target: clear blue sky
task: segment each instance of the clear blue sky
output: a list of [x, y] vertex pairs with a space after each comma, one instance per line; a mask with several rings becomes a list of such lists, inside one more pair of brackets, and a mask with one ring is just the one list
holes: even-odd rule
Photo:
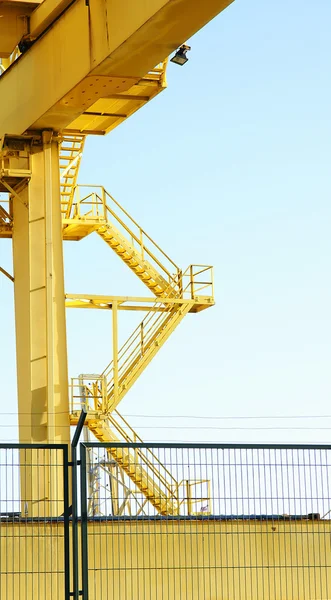
[[[168, 70], [168, 89], [106, 138], [88, 138], [79, 182], [103, 184], [183, 268], [192, 262], [214, 264], [217, 306], [199, 315], [189, 315], [118, 408], [125, 415], [187, 415], [186, 419], [130, 418], [146, 440], [282, 441], [331, 441], [331, 419], [228, 420], [192, 419], [188, 417], [331, 415], [331, 376], [330, 189], [331, 135], [330, 37], [331, 5], [327, 0], [305, 1], [238, 0], [192, 39], [189, 61], [182, 69], [171, 64]], [[96, 235], [78, 243], [65, 243], [67, 293], [145, 294], [144, 289]], [[70, 375], [102, 371], [111, 358], [111, 314], [97, 311], [68, 311], [69, 361]], [[0, 304], [2, 319], [0, 354], [2, 387], [0, 410], [16, 412], [14, 328], [11, 283], [0, 276]], [[235, 430], [231, 427], [330, 427], [330, 430]], [[11, 271], [10, 242], [0, 242], [0, 264]], [[134, 324], [132, 317], [121, 318], [123, 338]], [[16, 428], [0, 429], [0, 439], [14, 439]], [[189, 429], [185, 427], [223, 427], [229, 430]], [[15, 426], [15, 414], [5, 421]], [[157, 429], [173, 425], [176, 429]]]

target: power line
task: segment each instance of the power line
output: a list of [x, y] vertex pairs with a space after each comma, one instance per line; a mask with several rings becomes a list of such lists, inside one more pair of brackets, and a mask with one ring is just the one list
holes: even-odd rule
[[[232, 426], [228, 427], [200, 426], [161, 426], [155, 425], [151, 426], [145, 425], [147, 426], [142, 425], [140, 429], [167, 430], [180, 430], [184, 431], [189, 430], [199, 430], [197, 431], [206, 430], [229, 431], [237, 430], [252, 431], [264, 431], [287, 430], [291, 431], [296, 430], [301, 431], [310, 430], [314, 431], [325, 430], [331, 430], [331, 427], [280, 427], [276, 426], [266, 427], [248, 427]], [[31, 428], [31, 424], [20, 424], [22, 425], [16, 424], [8, 424], [0, 425], [0, 428]], [[67, 428], [69, 425], [49, 425], [46, 427], [56, 429]], [[122, 429], [132, 430], [130, 426], [121, 426]], [[44, 425], [40, 425], [42, 428]], [[117, 428], [113, 426], [113, 428]]]
[[[229, 416], [218, 416], [196, 415], [166, 415], [144, 414], [125, 414], [120, 415], [126, 418], [137, 418], [170, 419], [184, 419], [207, 420], [263, 420], [306, 419], [330, 419], [331, 415], [283, 415], [275, 416], [277, 415], [263, 416], [259, 415]], [[28, 412], [23, 412], [19, 411], [13, 412], [8, 412], [0, 411], [1, 416], [40, 416], [44, 415], [46, 411]], [[59, 415], [69, 415], [69, 411], [57, 411], [46, 414]]]
[[181, 418], [190, 419], [215, 420], [243, 420], [250, 419], [252, 420], [257, 419], [261, 420], [274, 419], [310, 419], [331, 418], [331, 415], [295, 415], [289, 416], [285, 415], [277, 416], [274, 415], [270, 416], [262, 416], [260, 415], [256, 416], [252, 415], [238, 416], [217, 416], [195, 415], [165, 415], [127, 414], [122, 414], [126, 418], [156, 418], [165, 419], [170, 418], [183, 419]]
[[[217, 445], [221, 443], [219, 439], [211, 439], [199, 440], [196, 442], [192, 442], [192, 440], [182, 439], [174, 439], [170, 440], [170, 444], [188, 444], [188, 445], [197, 443], [201, 445], [203, 451], [203, 444], [213, 444]], [[31, 440], [22, 441], [17, 438], [0, 438], [0, 443], [5, 444], [9, 443], [20, 444], [30, 444]], [[169, 438], [164, 439], [150, 439], [145, 444], [159, 444], [161, 448], [163, 443], [169, 443]], [[294, 442], [300, 445], [311, 445], [313, 450], [316, 443], [309, 440], [300, 440], [300, 442]], [[330, 446], [330, 440], [323, 441], [318, 439], [318, 445], [323, 445]], [[270, 444], [270, 439], [266, 440], [259, 440], [256, 444]], [[233, 440], [224, 442], [235, 447], [238, 442]], [[240, 441], [240, 445], [252, 444], [252, 440]], [[19, 448], [11, 449], [13, 448], [0, 448], [0, 453], [5, 450], [15, 450], [19, 451]], [[281, 444], [292, 444], [293, 440], [287, 441], [283, 441], [282, 439]], [[47, 443], [44, 448], [47, 449]], [[271, 442], [276, 444], [279, 442]], [[104, 446], [100, 445], [103, 449]], [[125, 442], [123, 442], [124, 446]]]

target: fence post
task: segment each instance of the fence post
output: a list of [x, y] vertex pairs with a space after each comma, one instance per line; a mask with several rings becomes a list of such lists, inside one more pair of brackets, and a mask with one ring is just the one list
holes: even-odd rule
[[73, 567], [73, 590], [70, 595], [76, 600], [78, 600], [82, 593], [79, 589], [78, 562], [78, 526], [77, 503], [77, 468], [78, 464], [77, 459], [77, 447], [87, 414], [86, 408], [82, 407], [81, 413], [71, 445], [72, 456], [72, 460], [71, 464], [72, 468], [72, 537]]
[[63, 516], [64, 518], [64, 562], [65, 584], [65, 600], [70, 600], [70, 542], [69, 538], [70, 534], [69, 519], [69, 487], [68, 483], [69, 477], [69, 467], [68, 450], [68, 446], [63, 447], [63, 486], [64, 508]]
[[88, 600], [88, 545], [87, 516], [88, 512], [87, 503], [87, 488], [86, 471], [87, 467], [86, 460], [86, 446], [82, 443], [80, 444], [81, 476], [80, 480], [81, 484], [81, 559], [82, 581], [82, 596], [83, 600]]

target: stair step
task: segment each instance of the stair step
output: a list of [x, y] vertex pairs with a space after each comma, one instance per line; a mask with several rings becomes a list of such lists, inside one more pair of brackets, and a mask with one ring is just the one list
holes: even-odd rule
[[60, 186], [62, 205], [66, 205], [66, 209], [63, 214], [69, 214], [72, 202], [83, 150], [86, 136], [85, 135], [77, 136], [65, 135], [67, 136], [62, 137], [59, 147]]
[[[156, 297], [164, 293], [169, 294], [167, 277], [163, 278], [161, 273], [158, 272], [158, 267], [144, 261], [143, 257], [139, 253], [137, 249], [131, 244], [130, 240], [125, 238], [122, 232], [117, 232], [115, 227], [110, 221], [108, 225], [100, 225], [97, 231], [104, 240], [128, 266], [153, 293]], [[171, 288], [169, 293], [173, 295], [175, 290]], [[128, 239], [130, 236], [130, 231], [129, 234]]]
[[[135, 464], [133, 455], [120, 449], [109, 448], [109, 452], [123, 470], [143, 494], [148, 501], [155, 507], [159, 514], [166, 515], [176, 514], [176, 506], [173, 501], [168, 499], [165, 492], [159, 486], [160, 484], [157, 479], [152, 481], [148, 474], [148, 466], [144, 463], [144, 459], [142, 456], [142, 464]], [[114, 438], [111, 430], [107, 435], [107, 428], [106, 424], [101, 428], [94, 422], [90, 422], [89, 427], [99, 440], [104, 442], [106, 441], [111, 442]]]

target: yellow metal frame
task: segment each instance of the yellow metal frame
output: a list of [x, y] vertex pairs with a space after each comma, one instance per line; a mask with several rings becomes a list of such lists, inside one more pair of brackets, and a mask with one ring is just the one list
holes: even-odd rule
[[[159, 64], [205, 24], [229, 5], [232, 0], [211, 0], [203, 3], [199, 0], [147, 0], [137, 5], [136, 0], [106, 0], [102, 3], [91, 0], [87, 7], [85, 0], [78, 0], [69, 4], [68, 0], [44, 0], [17, 33], [17, 9], [22, 15], [22, 7], [8, 0], [9, 10], [3, 22], [2, 41], [14, 27], [16, 36], [0, 52], [0, 56], [9, 56], [26, 33], [25, 39], [34, 42], [1, 77], [0, 114], [0, 138], [8, 132], [21, 135], [29, 131], [41, 131], [45, 130], [103, 134], [110, 131], [147, 101], [164, 89], [164, 77], [154, 67]], [[117, 108], [109, 100], [109, 96], [130, 95], [129, 105], [123, 98]], [[141, 103], [130, 99], [134, 95], [141, 95]], [[22, 110], [22, 97], [29, 99]]]
[[[115, 296], [72, 294], [65, 294], [65, 303], [67, 308], [76, 308], [112, 310], [114, 304], [117, 303], [117, 310], [124, 311], [136, 311], [159, 312], [165, 312], [169, 306], [188, 304], [190, 313], [196, 313], [215, 304], [214, 296], [205, 296], [201, 297], [196, 295], [192, 298], [173, 298], [161, 297], [157, 303], [153, 297], [119, 296]], [[192, 293], [192, 288], [195, 284], [194, 281], [190, 281], [188, 293]], [[213, 287], [213, 275], [208, 286]], [[205, 269], [212, 273], [212, 266]], [[183, 291], [183, 295], [187, 292]]]
[[[77, 177], [86, 134], [102, 135], [112, 130], [166, 88], [167, 57], [205, 24], [230, 4], [232, 0], [213, 0], [203, 3], [198, 0], [148, 0], [137, 4], [136, 0], [107, 0], [103, 3], [65, 0], [9, 0], [3, 9], [5, 17], [0, 24], [0, 156], [0, 192], [8, 192], [9, 204], [0, 201], [0, 238], [13, 237], [19, 407], [20, 413], [20, 441], [69, 442], [68, 393], [62, 240], [80, 240], [93, 232], [97, 233], [149, 290], [150, 297], [92, 296], [66, 296], [66, 306], [112, 309], [113, 357], [110, 363], [91, 385], [80, 382], [80, 395], [72, 406], [71, 423], [76, 423], [78, 409], [87, 397], [89, 406], [88, 426], [100, 440], [112, 440], [111, 420], [117, 405], [187, 314], [201, 311], [214, 304], [212, 267], [191, 265], [184, 273], [170, 257], [105, 189], [77, 186]], [[175, 514], [165, 494], [157, 504], [157, 492], [144, 467], [132, 468], [129, 456], [116, 454], [115, 459], [122, 469], [162, 514]], [[145, 311], [144, 318], [125, 343], [119, 346], [118, 311]], [[43, 416], [34, 418], [36, 408]], [[28, 480], [35, 485], [32, 471]], [[28, 99], [22, 107], [22, 97]], [[2, 274], [12, 277], [1, 268]], [[45, 488], [53, 482], [45, 481]]]

